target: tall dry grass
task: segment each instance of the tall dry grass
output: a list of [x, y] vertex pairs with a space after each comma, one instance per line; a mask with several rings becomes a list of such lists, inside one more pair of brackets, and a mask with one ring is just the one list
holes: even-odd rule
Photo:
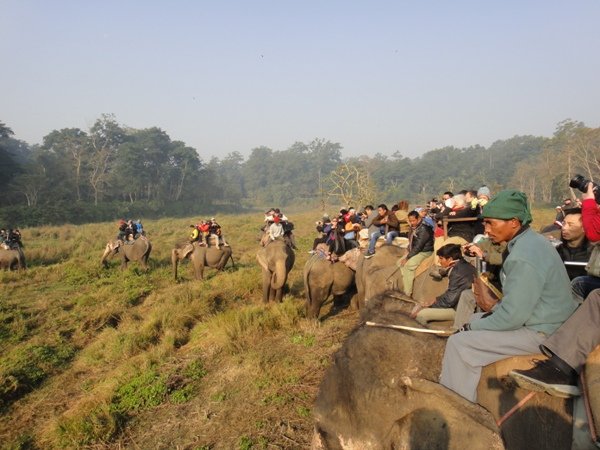
[[[157, 441], [165, 442], [162, 448], [242, 448], [246, 446], [306, 447], [312, 426], [310, 410], [320, 377], [357, 317], [349, 311], [320, 324], [304, 319], [302, 269], [314, 237], [314, 220], [322, 216], [322, 211], [310, 211], [293, 215], [299, 252], [290, 279], [291, 292], [280, 305], [262, 305], [260, 271], [255, 259], [261, 214], [218, 217], [234, 252], [235, 268], [229, 266], [222, 274], [208, 269], [206, 281], [194, 281], [189, 263], [182, 265], [179, 284], [171, 279], [170, 250], [188, 236], [189, 226], [200, 218], [147, 220], [144, 225], [153, 246], [149, 273], [143, 273], [135, 263], [122, 272], [114, 260], [108, 269], [100, 267], [100, 257], [107, 241], [116, 235], [116, 223], [89, 224], [81, 226], [43, 227], [22, 230], [29, 269], [23, 272], [0, 272], [0, 440], [5, 448], [111, 448], [134, 446], [154, 449]], [[536, 224], [552, 222], [553, 211], [535, 211]]]

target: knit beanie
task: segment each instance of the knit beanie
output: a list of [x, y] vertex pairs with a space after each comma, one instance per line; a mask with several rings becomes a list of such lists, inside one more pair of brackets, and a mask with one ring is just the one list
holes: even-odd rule
[[523, 225], [529, 224], [532, 220], [527, 198], [524, 193], [516, 190], [505, 190], [500, 192], [485, 205], [482, 212], [484, 218], [491, 218], [508, 220], [514, 218], [519, 219]]
[[477, 196], [484, 195], [488, 197], [489, 198], [491, 198], [491, 194], [490, 190], [487, 186], [483, 186], [479, 188], [477, 192]]

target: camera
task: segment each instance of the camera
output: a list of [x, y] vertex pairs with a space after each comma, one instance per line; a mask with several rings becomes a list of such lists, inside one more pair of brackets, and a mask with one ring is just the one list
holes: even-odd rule
[[591, 183], [593, 184], [593, 190], [595, 198], [596, 203], [600, 205], [600, 186], [594, 182], [591, 181], [585, 178], [583, 175], [577, 174], [571, 179], [569, 183], [569, 187], [577, 189], [582, 192], [587, 192], [588, 184]]

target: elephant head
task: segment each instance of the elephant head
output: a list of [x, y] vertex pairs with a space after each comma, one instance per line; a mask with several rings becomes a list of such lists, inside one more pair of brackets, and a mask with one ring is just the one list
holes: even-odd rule
[[283, 289], [287, 280], [287, 275], [294, 265], [295, 257], [294, 251], [282, 240], [276, 240], [271, 242], [257, 253], [257, 260], [262, 269], [263, 279], [263, 301], [267, 302], [270, 300], [281, 301], [283, 296]]
[[7, 250], [3, 248], [0, 248], [0, 268], [5, 268], [10, 270], [14, 270], [16, 269], [20, 270], [26, 268], [25, 256], [21, 248], [20, 247], [13, 249]]
[[101, 260], [101, 264], [105, 267], [109, 266], [108, 265], [107, 259], [113, 256], [118, 253], [119, 248], [120, 244], [119, 241], [109, 241], [106, 245]]
[[192, 262], [196, 279], [203, 279], [203, 271], [206, 266], [214, 268], [218, 270], [222, 270], [230, 258], [233, 264], [232, 250], [230, 246], [225, 246], [221, 248], [215, 247], [209, 247], [201, 246], [196, 243], [188, 243], [172, 250], [171, 258], [174, 277], [177, 281], [178, 262], [188, 257]]
[[194, 251], [194, 247], [192, 243], [188, 243], [182, 247], [172, 249], [171, 259], [174, 277], [176, 281], [177, 279], [178, 262], [186, 258]]

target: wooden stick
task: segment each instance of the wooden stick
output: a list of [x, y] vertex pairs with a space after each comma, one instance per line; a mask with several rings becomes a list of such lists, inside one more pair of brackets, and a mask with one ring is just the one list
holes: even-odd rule
[[401, 325], [385, 324], [368, 321], [364, 323], [368, 326], [387, 328], [394, 329], [398, 330], [411, 331], [430, 334], [441, 335], [448, 335], [453, 333], [446, 330], [437, 330], [425, 328], [421, 328]]

